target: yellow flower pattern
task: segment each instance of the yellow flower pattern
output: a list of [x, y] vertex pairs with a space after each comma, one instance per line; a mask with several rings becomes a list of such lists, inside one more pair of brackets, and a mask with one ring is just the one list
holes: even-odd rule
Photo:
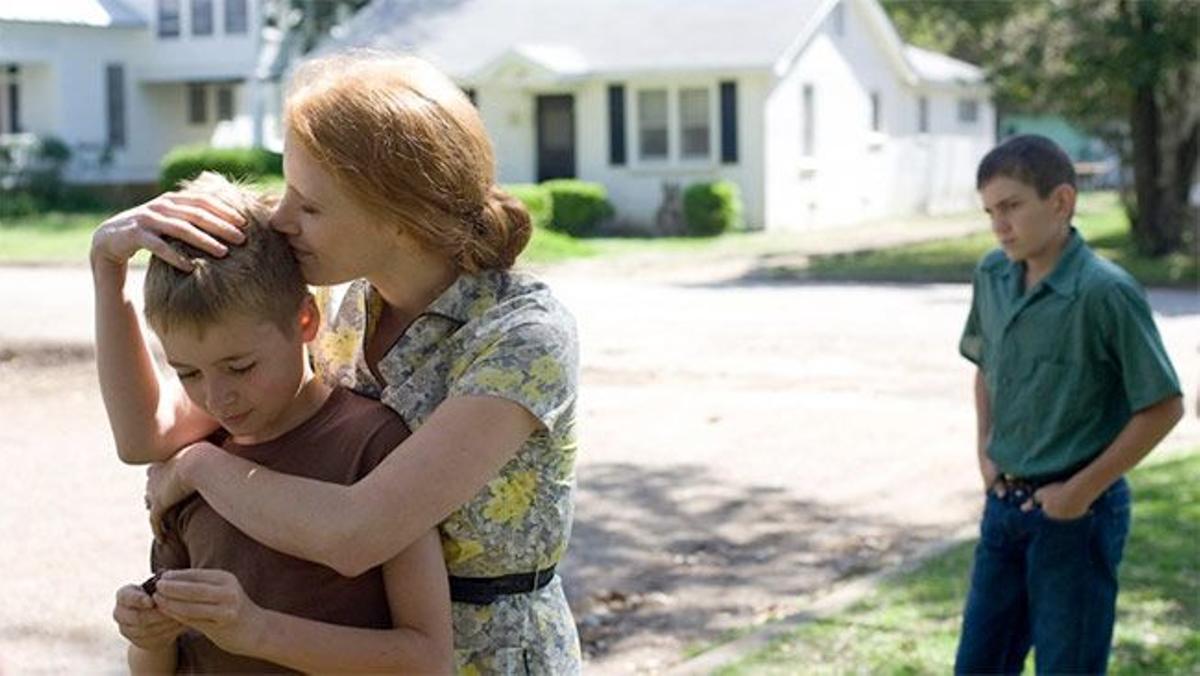
[[[383, 401], [403, 417], [411, 429], [417, 430], [441, 402], [453, 396], [484, 395], [505, 398], [527, 408], [543, 425], [485, 487], [438, 526], [449, 573], [466, 577], [490, 577], [543, 569], [558, 562], [568, 545], [573, 509], [575, 441], [575, 404], [578, 379], [578, 351], [574, 320], [542, 283], [527, 275], [510, 272], [486, 272], [462, 276], [410, 324], [404, 335], [376, 366], [383, 380], [379, 382], [366, 365], [361, 347], [381, 301], [365, 281], [356, 281], [344, 289], [315, 291], [324, 318], [321, 331], [313, 344], [313, 363], [322, 377]], [[453, 603], [456, 662], [461, 674], [574, 674], [581, 670], [581, 654], [574, 623], [558, 578], [537, 592], [502, 597], [488, 606]]]

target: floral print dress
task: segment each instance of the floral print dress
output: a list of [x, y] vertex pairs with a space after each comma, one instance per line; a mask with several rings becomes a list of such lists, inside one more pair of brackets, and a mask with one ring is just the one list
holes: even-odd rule
[[[312, 346], [314, 366], [325, 380], [377, 398], [401, 415], [412, 430], [418, 429], [442, 401], [454, 396], [487, 395], [511, 400], [529, 410], [542, 424], [492, 481], [439, 525], [447, 568], [452, 576], [491, 577], [542, 570], [560, 561], [569, 540], [573, 511], [576, 394], [578, 381], [578, 348], [574, 320], [543, 284], [528, 275], [506, 271], [491, 271], [461, 276], [415, 320], [376, 366], [384, 382], [379, 382], [368, 367], [363, 354], [369, 328], [375, 326], [383, 301], [365, 280], [315, 291], [324, 316], [321, 331]], [[456, 664], [461, 674], [569, 674], [581, 671], [580, 641], [558, 577], [534, 593], [503, 596], [490, 605], [452, 604]]]

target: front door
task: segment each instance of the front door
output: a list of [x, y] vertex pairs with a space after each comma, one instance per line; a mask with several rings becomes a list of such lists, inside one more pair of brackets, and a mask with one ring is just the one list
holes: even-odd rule
[[576, 178], [575, 157], [575, 134], [574, 101], [573, 95], [550, 95], [536, 97], [537, 166], [537, 182], [555, 178]]

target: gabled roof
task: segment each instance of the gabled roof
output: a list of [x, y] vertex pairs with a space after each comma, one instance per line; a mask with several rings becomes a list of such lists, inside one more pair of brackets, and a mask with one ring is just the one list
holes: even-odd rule
[[144, 27], [148, 24], [146, 18], [119, 0], [0, 0], [0, 21], [65, 24], [95, 27]]
[[466, 78], [514, 49], [547, 68], [562, 63], [568, 74], [754, 68], [771, 68], [804, 31], [817, 23], [835, 2], [831, 0], [375, 0], [349, 21], [340, 36], [322, 44], [322, 52], [352, 47], [411, 51], [431, 60], [456, 78]]
[[985, 80], [985, 75], [982, 69], [972, 64], [935, 52], [927, 50], [911, 45], [905, 45], [904, 52], [906, 58], [921, 79], [931, 83], [946, 84], [983, 84]]
[[375, 0], [321, 45], [318, 54], [352, 47], [408, 51], [429, 59], [462, 83], [487, 78], [512, 61], [526, 62], [550, 77], [565, 79], [601, 74], [744, 69], [770, 69], [780, 76], [788, 71], [812, 39], [831, 10], [841, 2], [858, 2], [883, 52], [906, 84], [983, 85], [983, 71], [970, 64], [904, 44], [878, 0]]

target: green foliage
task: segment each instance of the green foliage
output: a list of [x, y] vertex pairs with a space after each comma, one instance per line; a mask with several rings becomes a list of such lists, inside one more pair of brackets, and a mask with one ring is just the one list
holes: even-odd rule
[[260, 148], [215, 148], [204, 146], [183, 146], [171, 150], [161, 161], [160, 185], [165, 190], [175, 189], [181, 181], [193, 178], [204, 171], [214, 171], [231, 178], [253, 180], [266, 176], [282, 176], [282, 155]]
[[0, 191], [0, 220], [23, 218], [36, 214], [40, 211], [40, 205], [33, 195], [26, 191]]
[[687, 234], [695, 236], [712, 236], [743, 227], [743, 205], [738, 185], [730, 181], [692, 183], [685, 191], [683, 197], [683, 208]]
[[1134, 239], [1141, 253], [1157, 256], [1188, 249], [1186, 224], [1194, 223], [1198, 213], [1187, 205], [1188, 188], [1200, 158], [1200, 57], [1200, 4], [1194, 0], [1073, 0], [1005, 2], [963, 2], [956, 0], [884, 0], [884, 5], [906, 40], [982, 65], [995, 89], [1001, 113], [1015, 110], [1058, 114], [1109, 144], [1133, 172], [1136, 189], [1124, 195], [1133, 219]]
[[530, 215], [532, 223], [535, 229], [545, 229], [549, 227], [553, 216], [553, 204], [551, 192], [545, 187], [537, 184], [509, 184], [501, 187], [524, 204]]
[[552, 217], [549, 228], [577, 237], [582, 237], [595, 235], [603, 223], [614, 215], [615, 211], [607, 198], [607, 190], [602, 184], [571, 179], [557, 179], [544, 182], [540, 185], [549, 191], [551, 197]]

